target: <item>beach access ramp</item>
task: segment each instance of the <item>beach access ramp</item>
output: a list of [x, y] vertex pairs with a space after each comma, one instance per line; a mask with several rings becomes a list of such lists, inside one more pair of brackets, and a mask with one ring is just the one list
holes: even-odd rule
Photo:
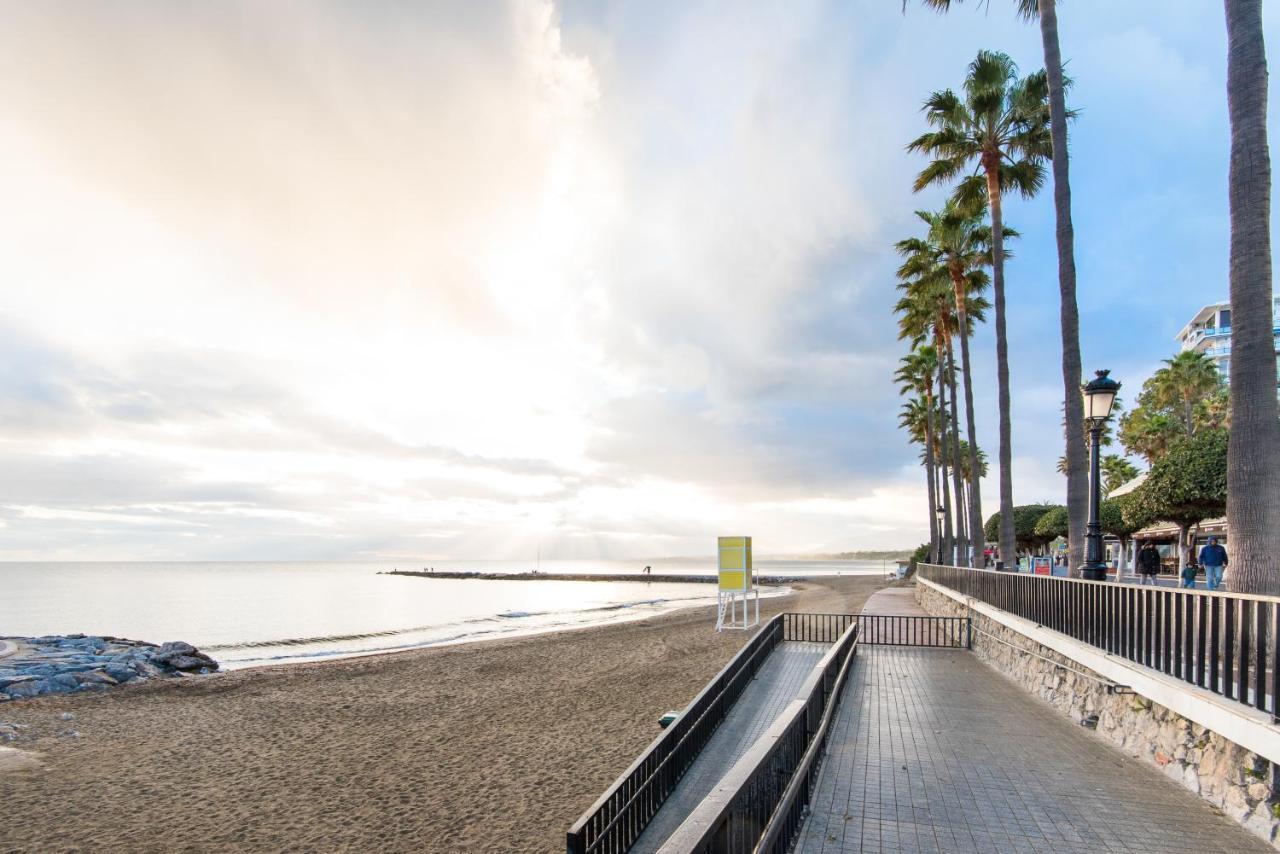
[[873, 615], [786, 613], [770, 618], [678, 717], [582, 816], [567, 833], [568, 854], [615, 854], [666, 850], [676, 837], [688, 838], [690, 817], [706, 812], [720, 798], [730, 802], [744, 783], [734, 776], [742, 769], [755, 769], [748, 787], [769, 789], [752, 795], [749, 822], [758, 830], [768, 823], [798, 768], [816, 774], [816, 750], [825, 734], [861, 635], [876, 643], [913, 643], [958, 647], [967, 646], [967, 621], [962, 618], [908, 617]]

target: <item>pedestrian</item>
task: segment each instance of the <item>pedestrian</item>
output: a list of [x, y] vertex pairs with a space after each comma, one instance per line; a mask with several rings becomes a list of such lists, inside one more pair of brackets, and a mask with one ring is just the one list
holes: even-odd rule
[[1206, 577], [1206, 587], [1210, 590], [1217, 590], [1222, 581], [1224, 569], [1228, 564], [1228, 557], [1225, 548], [1219, 544], [1216, 537], [1211, 536], [1208, 540], [1208, 544], [1202, 548], [1199, 557], [1200, 564], [1204, 566]]
[[1198, 569], [1197, 565], [1193, 562], [1189, 562], [1184, 568], [1181, 573], [1182, 582], [1180, 587], [1190, 589], [1195, 589], [1195, 581]]
[[1156, 586], [1156, 577], [1160, 569], [1161, 559], [1159, 552], [1152, 541], [1146, 541], [1138, 552], [1136, 558], [1138, 572], [1141, 577], [1140, 584]]

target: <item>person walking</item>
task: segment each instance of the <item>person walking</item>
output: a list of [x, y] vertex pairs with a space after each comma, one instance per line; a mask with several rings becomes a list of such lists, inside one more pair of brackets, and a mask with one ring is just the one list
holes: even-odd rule
[[1199, 557], [1199, 563], [1204, 566], [1206, 577], [1206, 587], [1210, 590], [1216, 590], [1221, 585], [1224, 569], [1229, 563], [1227, 553], [1224, 547], [1218, 543], [1217, 538], [1211, 536], [1208, 540], [1208, 544], [1201, 549]]
[[1138, 572], [1141, 577], [1140, 584], [1156, 586], [1156, 577], [1160, 568], [1161, 560], [1160, 555], [1153, 542], [1147, 540], [1138, 552], [1136, 558]]
[[1198, 571], [1197, 565], [1193, 562], [1189, 562], [1184, 568], [1181, 573], [1182, 582], [1181, 587], [1185, 589], [1194, 589], [1196, 576]]

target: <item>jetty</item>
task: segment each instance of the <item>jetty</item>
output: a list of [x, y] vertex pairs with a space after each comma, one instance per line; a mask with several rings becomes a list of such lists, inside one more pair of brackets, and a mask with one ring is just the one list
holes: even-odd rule
[[[717, 576], [713, 574], [699, 575], [664, 573], [613, 573], [607, 574], [523, 572], [515, 573], [466, 571], [407, 571], [393, 570], [381, 572], [377, 574], [419, 577], [433, 579], [508, 581], [581, 581], [604, 582], [646, 582], [716, 584]], [[757, 583], [768, 585], [794, 583], [806, 580], [803, 576], [770, 576], [756, 575]]]

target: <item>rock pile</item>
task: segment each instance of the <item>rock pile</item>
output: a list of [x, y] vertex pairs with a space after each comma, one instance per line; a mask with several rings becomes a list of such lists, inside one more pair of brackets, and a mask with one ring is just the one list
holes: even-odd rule
[[0, 659], [0, 701], [101, 689], [129, 682], [159, 677], [211, 672], [218, 669], [217, 662], [188, 643], [172, 642], [158, 645], [106, 636], [76, 635], [3, 639], [16, 643], [17, 651]]

